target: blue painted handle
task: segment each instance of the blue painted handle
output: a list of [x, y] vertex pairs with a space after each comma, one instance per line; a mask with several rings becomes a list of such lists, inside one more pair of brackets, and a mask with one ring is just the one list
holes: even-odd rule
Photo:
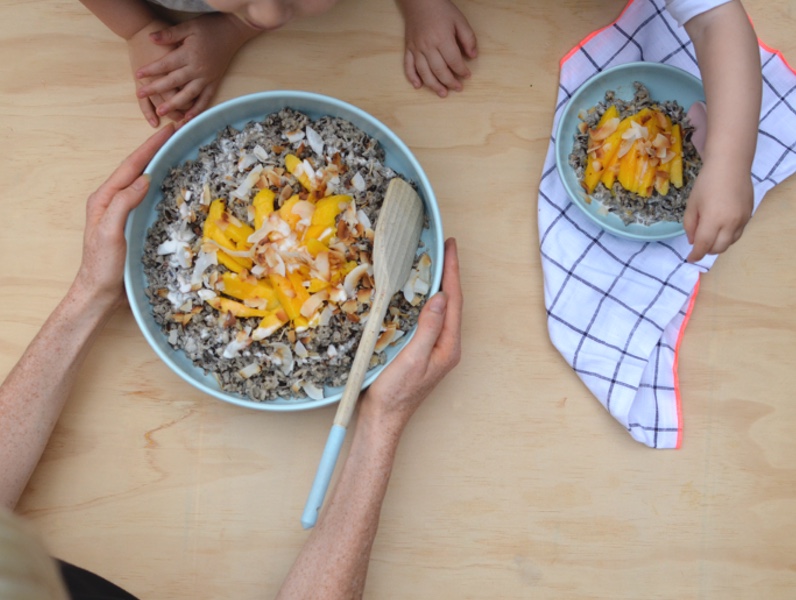
[[332, 476], [346, 433], [346, 428], [335, 424], [331, 429], [316, 474], [302, 517], [301, 522], [304, 529], [312, 528], [315, 524]]

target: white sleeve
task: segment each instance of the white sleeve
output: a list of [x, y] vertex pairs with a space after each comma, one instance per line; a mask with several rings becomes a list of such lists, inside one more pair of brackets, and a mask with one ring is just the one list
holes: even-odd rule
[[694, 17], [720, 5], [725, 4], [731, 0], [666, 0], [666, 7], [669, 12], [681, 26]]

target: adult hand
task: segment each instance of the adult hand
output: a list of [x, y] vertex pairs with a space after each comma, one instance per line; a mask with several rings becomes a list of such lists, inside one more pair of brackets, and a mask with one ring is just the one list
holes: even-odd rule
[[170, 124], [153, 135], [140, 147], [124, 160], [108, 179], [87, 200], [82, 261], [74, 285], [83, 292], [91, 294], [100, 308], [114, 308], [123, 298], [123, 268], [126, 252], [126, 242], [124, 234], [125, 223], [130, 211], [142, 201], [149, 188], [149, 177], [141, 173], [157, 151], [173, 133], [174, 127]]
[[139, 100], [170, 94], [156, 109], [157, 115], [163, 116], [175, 111], [184, 112], [184, 121], [190, 120], [208, 107], [233, 56], [244, 43], [259, 33], [246, 25], [232, 14], [207, 13], [179, 24], [151, 33], [150, 38], [152, 43], [169, 51], [157, 60], [141, 67], [135, 72], [136, 79], [149, 81], [137, 90]]
[[365, 393], [360, 406], [360, 416], [375, 417], [384, 425], [400, 433], [416, 409], [443, 377], [459, 363], [461, 352], [461, 327], [463, 299], [460, 283], [458, 254], [455, 240], [451, 238], [446, 241], [442, 286], [442, 290], [427, 301], [420, 314], [417, 329], [411, 341], [385, 369]]
[[463, 89], [462, 80], [470, 77], [470, 71], [465, 61], [477, 57], [477, 43], [475, 34], [467, 20], [457, 7], [448, 0], [434, 1], [422, 0], [418, 1], [404, 0], [403, 5], [405, 20], [405, 55], [404, 64], [406, 77], [416, 89], [426, 85], [441, 97], [447, 96], [449, 90], [459, 91]]
[[753, 187], [748, 169], [732, 168], [726, 162], [718, 163], [706, 159], [691, 191], [684, 216], [683, 223], [689, 243], [694, 245], [687, 259], [690, 262], [697, 262], [707, 254], [717, 254], [725, 251], [741, 237], [745, 226], [751, 217], [753, 206]]

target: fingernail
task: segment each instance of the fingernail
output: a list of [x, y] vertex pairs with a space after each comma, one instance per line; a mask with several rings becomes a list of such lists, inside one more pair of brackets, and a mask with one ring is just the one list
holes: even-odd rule
[[445, 312], [447, 303], [447, 296], [444, 291], [440, 291], [432, 297], [429, 301], [429, 311], [439, 314], [443, 314]]
[[159, 32], [154, 32], [150, 34], [151, 39], [156, 42], [161, 40], [161, 33]]
[[150, 179], [150, 174], [144, 174], [136, 179], [133, 183], [131, 187], [137, 191], [141, 191], [147, 187], [149, 183]]
[[156, 128], [157, 127], [159, 123], [157, 119], [153, 118], [150, 118], [148, 121], [150, 125], [154, 128]]

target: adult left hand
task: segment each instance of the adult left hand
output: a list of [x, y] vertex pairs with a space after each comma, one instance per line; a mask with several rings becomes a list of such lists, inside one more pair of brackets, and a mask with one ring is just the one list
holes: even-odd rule
[[141, 173], [155, 154], [174, 132], [174, 126], [170, 124], [153, 135], [140, 147], [125, 159], [107, 180], [89, 197], [87, 202], [82, 261], [74, 285], [83, 291], [93, 295], [100, 307], [113, 308], [123, 299], [123, 268], [126, 252], [126, 242], [124, 234], [125, 223], [130, 211], [142, 201], [149, 188], [149, 177]]

